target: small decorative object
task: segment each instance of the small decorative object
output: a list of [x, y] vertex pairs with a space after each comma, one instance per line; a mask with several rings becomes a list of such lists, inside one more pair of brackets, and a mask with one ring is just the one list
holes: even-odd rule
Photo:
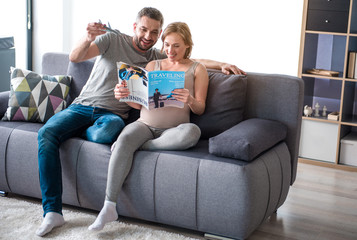
[[339, 72], [330, 70], [321, 69], [317, 69], [313, 68], [314, 69], [308, 69], [306, 72], [310, 74], [321, 75], [326, 76], [337, 77], [339, 76]]
[[326, 114], [327, 110], [327, 108], [325, 105], [322, 110], [324, 110], [322, 112], [322, 116], [325, 117], [327, 116], [327, 112]]
[[314, 116], [317, 117], [319, 117], [320, 116], [319, 111], [320, 106], [318, 102], [315, 104], [315, 112]]
[[328, 120], [336, 120], [336, 122], [339, 118], [339, 112], [330, 112], [332, 113], [328, 114]]
[[307, 105], [305, 105], [304, 108], [304, 115], [307, 117], [311, 116], [312, 112], [312, 108]]

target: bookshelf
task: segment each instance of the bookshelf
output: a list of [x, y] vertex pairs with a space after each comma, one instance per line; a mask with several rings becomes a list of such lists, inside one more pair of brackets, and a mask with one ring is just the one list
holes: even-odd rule
[[[304, 97], [304, 104], [314, 108], [317, 102], [320, 106], [320, 116], [308, 116], [302, 116], [302, 124], [299, 157], [299, 161], [312, 164], [357, 172], [357, 153], [350, 164], [344, 164], [340, 156], [346, 156], [345, 152], [341, 155], [346, 146], [341, 147], [341, 140], [357, 132], [357, 79], [349, 78], [349, 52], [357, 52], [357, 0], [304, 0], [299, 63], [298, 76], [303, 79], [305, 84]], [[332, 76], [307, 73], [312, 69], [320, 69], [339, 72]], [[323, 106], [327, 106], [327, 113], [338, 112], [338, 120], [331, 120], [326, 116], [321, 116]], [[349, 151], [357, 151], [357, 140], [355, 145], [349, 146]]]

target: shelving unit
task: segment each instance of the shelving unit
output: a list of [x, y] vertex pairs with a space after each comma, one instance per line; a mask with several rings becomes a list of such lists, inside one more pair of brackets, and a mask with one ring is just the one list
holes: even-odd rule
[[[315, 117], [302, 117], [301, 139], [300, 144], [299, 161], [312, 164], [348, 170], [357, 172], [357, 155], [351, 166], [340, 163], [341, 140], [346, 136], [352, 132], [357, 132], [357, 79], [353, 79], [347, 78], [347, 74], [349, 61], [349, 52], [353, 51], [357, 51], [357, 0], [304, 0], [304, 5], [301, 37], [300, 54], [298, 74], [305, 82], [304, 104], [314, 108], [317, 102], [320, 106], [320, 114], [321, 116], [323, 106], [327, 106], [327, 113], [334, 112], [339, 112], [339, 116], [338, 120], [330, 120], [323, 116]], [[338, 76], [334, 77], [310, 74], [306, 71], [313, 68], [335, 71], [339, 72]]]

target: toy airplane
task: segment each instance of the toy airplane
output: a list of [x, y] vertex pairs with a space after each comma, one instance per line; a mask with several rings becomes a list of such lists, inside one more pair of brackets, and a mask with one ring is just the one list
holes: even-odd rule
[[[118, 34], [118, 32], [112, 29], [109, 22], [108, 21], [108, 26], [104, 25], [103, 26], [107, 32], [112, 32], [113, 33]], [[99, 19], [98, 23], [102, 24], [101, 20]]]

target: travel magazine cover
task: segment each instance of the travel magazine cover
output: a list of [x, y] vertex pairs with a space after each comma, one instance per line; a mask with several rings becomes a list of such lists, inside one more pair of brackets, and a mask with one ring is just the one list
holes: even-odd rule
[[185, 103], [176, 100], [172, 92], [175, 89], [184, 88], [185, 76], [185, 71], [153, 71], [149, 72], [143, 68], [136, 66], [127, 64], [123, 62], [117, 62], [117, 69], [119, 84], [123, 81], [127, 81], [127, 86], [130, 91], [130, 96], [123, 98], [119, 101], [126, 102], [134, 102], [140, 104], [149, 110], [162, 107], [183, 107]]

